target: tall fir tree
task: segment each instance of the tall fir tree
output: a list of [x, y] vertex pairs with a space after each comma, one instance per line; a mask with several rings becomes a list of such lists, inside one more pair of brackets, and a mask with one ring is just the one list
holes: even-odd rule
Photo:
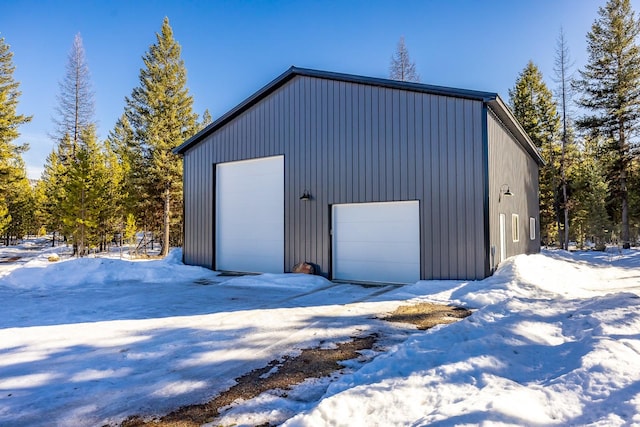
[[[71, 148], [64, 150], [71, 152], [71, 156], [75, 157], [80, 135], [84, 129], [95, 124], [94, 113], [94, 93], [92, 87], [82, 39], [79, 33], [75, 35], [71, 50], [68, 55], [64, 78], [59, 84], [58, 104], [56, 108], [57, 117], [53, 118], [56, 128], [53, 136], [57, 143], [70, 142]], [[64, 139], [67, 134], [69, 139]]]
[[606, 139], [606, 148], [611, 154], [607, 172], [609, 183], [612, 211], [619, 220], [620, 228], [620, 239], [625, 249], [630, 247], [630, 236], [628, 179], [632, 162], [632, 147], [635, 143], [634, 138], [640, 122], [640, 50], [635, 40], [640, 32], [640, 24], [636, 17], [629, 0], [609, 0], [605, 6], [598, 9], [599, 17], [593, 24], [587, 36], [588, 61], [574, 87], [581, 93], [577, 103], [589, 112], [578, 121], [578, 126]]
[[[168, 18], [164, 18], [160, 33], [156, 33], [156, 42], [143, 57], [145, 67], [140, 70], [140, 86], [135, 88], [127, 101], [126, 115], [134, 130], [138, 151], [143, 161], [146, 192], [145, 198], [154, 217], [148, 218], [161, 228], [162, 242], [161, 255], [166, 255], [172, 242], [180, 243], [182, 237], [178, 227], [182, 220], [182, 162], [178, 155], [173, 154], [172, 149], [194, 134], [198, 130], [197, 114], [192, 112], [193, 100], [186, 85], [187, 74], [184, 62], [181, 58], [181, 48], [174, 38]], [[172, 224], [174, 229], [171, 234]]]
[[[44, 197], [41, 211], [50, 231], [59, 232], [70, 238], [74, 246], [74, 253], [81, 256], [85, 255], [86, 235], [82, 232], [78, 233], [77, 228], [92, 224], [97, 219], [89, 216], [92, 212], [86, 210], [85, 192], [71, 191], [83, 186], [85, 182], [78, 172], [80, 151], [84, 155], [98, 153], [83, 145], [95, 139], [94, 99], [89, 70], [81, 37], [78, 33], [74, 39], [68, 58], [63, 79], [59, 85], [58, 104], [56, 108], [57, 117], [54, 118], [55, 130], [51, 135], [57, 147], [47, 159], [42, 177], [43, 182], [38, 192], [39, 197]], [[77, 211], [85, 209], [80, 221], [71, 220], [70, 216], [76, 215]], [[100, 159], [91, 159], [94, 164]]]
[[557, 197], [557, 189], [559, 185], [560, 147], [558, 143], [560, 126], [560, 121], [552, 93], [545, 84], [541, 73], [534, 62], [530, 61], [517, 78], [514, 88], [509, 90], [510, 105], [516, 117], [539, 150], [545, 162], [540, 175], [540, 216], [541, 236], [547, 244], [557, 241], [560, 233], [559, 208]]
[[415, 63], [411, 61], [408, 50], [405, 44], [404, 36], [402, 36], [397, 45], [396, 52], [392, 55], [391, 60], [389, 78], [395, 80], [413, 82], [420, 82], [420, 77], [416, 70]]
[[21, 145], [14, 142], [19, 136], [18, 127], [30, 121], [31, 117], [16, 113], [20, 94], [19, 83], [12, 78], [15, 68], [13, 61], [13, 54], [4, 38], [0, 38], [0, 234], [7, 232], [12, 220], [12, 213], [10, 207], [16, 203], [12, 196], [18, 193], [18, 189], [23, 185], [24, 165], [22, 159], [22, 153], [29, 147], [25, 144]]

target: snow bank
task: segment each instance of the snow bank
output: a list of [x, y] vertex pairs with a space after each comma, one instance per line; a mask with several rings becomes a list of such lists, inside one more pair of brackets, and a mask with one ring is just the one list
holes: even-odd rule
[[[206, 401], [234, 384], [232, 380], [275, 359], [312, 346], [328, 346], [354, 337], [378, 332], [381, 341], [360, 360], [347, 362], [345, 371], [330, 379], [308, 380], [294, 390], [267, 392], [254, 399], [236, 403], [211, 425], [254, 425], [266, 422], [291, 426], [343, 425], [358, 426], [417, 425], [640, 425], [640, 251], [613, 251], [608, 253], [551, 251], [508, 259], [493, 276], [482, 281], [422, 281], [403, 287], [366, 287], [331, 283], [317, 276], [267, 274], [258, 276], [222, 277], [209, 270], [182, 265], [179, 250], [163, 260], [133, 261], [93, 258], [47, 262], [47, 248], [23, 263], [0, 267], [0, 299], [3, 304], [0, 331], [0, 425], [114, 425], [131, 415], [162, 415], [182, 405]], [[458, 304], [473, 309], [473, 315], [456, 323], [423, 331], [381, 321], [376, 317], [398, 306], [422, 301]]]
[[637, 266], [640, 253], [629, 250], [613, 261], [600, 254], [547, 253], [508, 259], [494, 276], [483, 281], [459, 286], [449, 292], [452, 297], [477, 309], [474, 315], [458, 323], [413, 336], [354, 373], [343, 377], [328, 388], [325, 398], [306, 412], [286, 421], [285, 426], [339, 425], [347, 419], [350, 425], [452, 425], [456, 424], [557, 425], [619, 425], [640, 420], [640, 283]]
[[18, 288], [31, 289], [42, 289], [81, 286], [89, 284], [106, 284], [114, 282], [131, 281], [142, 283], [160, 283], [180, 281], [190, 281], [211, 275], [211, 271], [206, 269], [182, 265], [182, 249], [172, 249], [169, 255], [163, 259], [155, 260], [126, 260], [111, 258], [65, 258], [57, 262], [48, 262], [48, 256], [53, 252], [60, 252], [58, 248], [50, 248], [27, 262], [20, 268], [5, 272], [0, 278], [0, 285]]

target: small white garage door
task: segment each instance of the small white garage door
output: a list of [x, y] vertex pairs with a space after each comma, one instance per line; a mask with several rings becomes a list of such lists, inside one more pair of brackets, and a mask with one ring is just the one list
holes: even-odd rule
[[333, 278], [343, 280], [401, 283], [413, 283], [420, 279], [419, 201], [414, 201], [400, 202], [346, 204], [332, 205], [333, 241]]
[[273, 157], [217, 164], [216, 169], [215, 239], [216, 269], [233, 271], [282, 273], [284, 269], [284, 156]]

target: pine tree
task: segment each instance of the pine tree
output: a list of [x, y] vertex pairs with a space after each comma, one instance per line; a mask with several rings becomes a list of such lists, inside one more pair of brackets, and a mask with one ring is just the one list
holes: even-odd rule
[[402, 36], [398, 42], [396, 52], [392, 55], [391, 60], [389, 79], [395, 80], [413, 82], [420, 82], [420, 77], [416, 71], [415, 63], [410, 61], [409, 53], [404, 40], [404, 36]]
[[[63, 79], [59, 85], [58, 105], [56, 109], [57, 117], [53, 119], [57, 129], [51, 134], [57, 146], [47, 159], [38, 196], [44, 198], [41, 213], [50, 231], [62, 233], [73, 241], [75, 254], [84, 256], [85, 233], [77, 233], [78, 224], [82, 228], [86, 225], [83, 221], [96, 221], [84, 212], [81, 223], [69, 218], [79, 211], [85, 209], [84, 192], [71, 191], [80, 185], [78, 174], [79, 160], [78, 156], [81, 151], [86, 155], [88, 148], [82, 145], [92, 139], [87, 135], [95, 135], [94, 104], [94, 94], [92, 90], [89, 71], [81, 36], [77, 33], [69, 54]], [[79, 242], [83, 247], [78, 247]]]
[[0, 235], [7, 232], [14, 218], [11, 211], [11, 207], [14, 202], [13, 197], [19, 189], [22, 183], [21, 178], [24, 168], [21, 154], [29, 147], [25, 145], [18, 145], [13, 142], [19, 137], [18, 127], [30, 121], [31, 117], [17, 113], [18, 100], [21, 93], [19, 89], [19, 82], [14, 81], [13, 74], [16, 68], [13, 64], [13, 55], [4, 38], [0, 38]]
[[146, 219], [162, 226], [162, 246], [161, 255], [166, 255], [172, 241], [180, 243], [181, 233], [170, 233], [171, 225], [181, 224], [182, 182], [182, 162], [178, 155], [172, 154], [172, 149], [194, 134], [198, 130], [197, 115], [192, 112], [193, 101], [186, 86], [186, 69], [180, 55], [181, 47], [174, 39], [168, 18], [165, 18], [160, 33], [156, 34], [156, 42], [143, 57], [145, 67], [140, 70], [140, 86], [134, 89], [127, 101], [126, 115], [134, 130], [140, 156], [143, 160], [146, 192], [145, 197], [150, 207], [147, 211], [157, 215]]
[[514, 88], [509, 90], [510, 105], [516, 117], [539, 150], [545, 162], [540, 174], [540, 217], [541, 235], [546, 242], [556, 241], [560, 233], [559, 201], [557, 197], [557, 189], [559, 185], [560, 153], [561, 149], [558, 143], [560, 125], [560, 121], [551, 91], [547, 87], [543, 80], [542, 74], [531, 60], [517, 78]]
[[64, 185], [65, 199], [60, 202], [63, 210], [63, 221], [77, 249], [77, 255], [84, 256], [90, 248], [94, 248], [103, 243], [106, 234], [109, 229], [107, 222], [112, 206], [110, 183], [109, 175], [113, 172], [109, 170], [105, 154], [100, 148], [95, 135], [95, 129], [91, 126], [84, 129], [80, 135], [76, 159], [67, 169], [67, 178]]
[[11, 238], [19, 239], [25, 235], [35, 233], [35, 195], [27, 177], [25, 165], [23, 164], [17, 171], [14, 182], [5, 194], [5, 198], [7, 201], [7, 207], [11, 219], [6, 230], [6, 244], [11, 244]]
[[628, 195], [628, 179], [632, 162], [632, 136], [637, 132], [640, 119], [640, 50], [635, 40], [640, 32], [640, 24], [631, 8], [630, 0], [609, 0], [604, 7], [599, 8], [599, 17], [593, 24], [587, 36], [588, 61], [576, 83], [576, 88], [582, 93], [577, 103], [591, 113], [584, 116], [577, 123], [583, 129], [589, 130], [605, 138], [607, 142], [607, 149], [613, 155], [607, 171], [609, 183], [611, 201], [616, 203], [620, 210], [615, 209], [616, 217], [620, 218], [622, 243], [625, 248], [630, 247], [630, 233]]
[[599, 155], [602, 151], [597, 138], [587, 138], [584, 143], [584, 149], [579, 153], [579, 157], [570, 173], [572, 196], [574, 202], [572, 215], [573, 235], [580, 246], [588, 240], [595, 244], [596, 249], [603, 250], [605, 246], [606, 236], [611, 227], [611, 223], [607, 212], [606, 201], [609, 196], [609, 187], [604, 172], [604, 168]]
[[558, 105], [560, 110], [562, 127], [561, 142], [561, 154], [559, 167], [560, 171], [561, 200], [560, 207], [562, 211], [563, 231], [561, 242], [563, 249], [568, 250], [569, 243], [570, 223], [569, 219], [570, 213], [570, 206], [567, 170], [571, 165], [570, 158], [570, 152], [575, 150], [573, 143], [573, 134], [571, 126], [571, 115], [569, 109], [572, 98], [571, 84], [572, 78], [571, 68], [572, 66], [569, 49], [563, 30], [561, 29], [557, 42], [554, 72], [555, 72], [555, 81], [558, 85], [557, 90]]
[[113, 154], [115, 164], [119, 169], [122, 175], [119, 189], [122, 207], [123, 216], [127, 217], [127, 214], [139, 215], [140, 211], [139, 209], [142, 199], [144, 175], [144, 165], [142, 153], [138, 148], [133, 130], [126, 115], [124, 113], [117, 122], [113, 130], [110, 130], [106, 143], [109, 149]]
[[0, 236], [4, 235], [4, 234], [8, 229], [12, 219], [9, 213], [9, 211], [4, 198], [0, 198]]
[[129, 213], [126, 218], [126, 225], [124, 231], [124, 238], [126, 243], [130, 245], [135, 245], [136, 238], [136, 234], [138, 230], [134, 214]]
[[62, 204], [66, 197], [65, 188], [67, 177], [67, 169], [60, 159], [59, 152], [64, 149], [64, 145], [60, 145], [57, 149], [52, 151], [47, 158], [44, 166], [44, 170], [36, 187], [37, 203], [39, 210], [39, 221], [44, 224], [46, 229], [53, 232], [52, 246], [55, 246], [56, 238], [56, 233], [64, 234], [65, 230], [63, 219], [63, 211]]
[[67, 62], [65, 75], [59, 86], [58, 105], [56, 109], [58, 117], [53, 119], [57, 129], [52, 136], [59, 143], [65, 141], [71, 144], [71, 148], [64, 151], [71, 151], [71, 157], [75, 156], [80, 135], [85, 128], [95, 124], [94, 115], [94, 95], [90, 79], [90, 75], [82, 40], [80, 34], [76, 34]]
[[205, 109], [201, 121], [199, 125], [200, 130], [204, 129], [205, 128], [210, 124], [213, 122], [212, 116], [211, 115], [208, 109]]

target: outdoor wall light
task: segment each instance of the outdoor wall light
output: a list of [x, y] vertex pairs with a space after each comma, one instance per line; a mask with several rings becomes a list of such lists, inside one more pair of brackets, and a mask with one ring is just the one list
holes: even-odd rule
[[311, 196], [309, 190], [305, 189], [303, 192], [302, 196], [299, 199], [302, 201], [309, 201], [311, 200]]
[[502, 195], [510, 197], [511, 196], [513, 196], [513, 194], [510, 190], [509, 186], [506, 184], [504, 184], [500, 187], [499, 202], [501, 202], [501, 199]]

